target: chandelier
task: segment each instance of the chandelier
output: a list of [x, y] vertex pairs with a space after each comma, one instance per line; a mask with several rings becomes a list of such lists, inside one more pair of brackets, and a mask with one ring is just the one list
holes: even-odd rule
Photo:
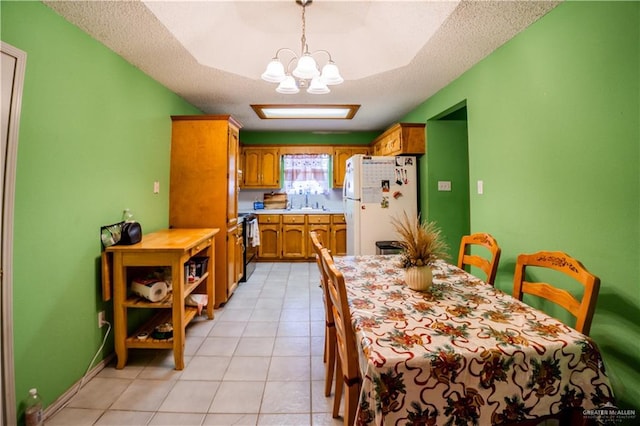
[[[335, 85], [340, 84], [344, 81], [340, 74], [337, 66], [332, 60], [330, 53], [325, 50], [309, 51], [306, 39], [306, 29], [305, 10], [307, 5], [311, 4], [312, 0], [296, 0], [302, 7], [302, 26], [301, 49], [300, 55], [288, 48], [279, 48], [274, 57], [269, 63], [265, 71], [261, 76], [263, 80], [272, 83], [279, 83], [276, 92], [286, 94], [297, 94], [301, 88], [307, 87], [307, 93], [314, 94], [325, 94], [330, 92], [329, 85]], [[328, 57], [328, 61], [322, 68], [321, 73], [313, 56], [324, 52]], [[287, 63], [286, 71], [280, 56], [284, 51], [294, 55]], [[290, 72], [291, 67], [295, 64], [295, 68]]]

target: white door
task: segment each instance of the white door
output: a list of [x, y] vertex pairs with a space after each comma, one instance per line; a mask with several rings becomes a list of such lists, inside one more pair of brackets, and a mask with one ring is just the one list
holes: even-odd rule
[[0, 405], [0, 423], [9, 425], [16, 424], [16, 412], [13, 352], [12, 293], [12, 268], [13, 215], [15, 184], [15, 174], [17, 151], [19, 123], [26, 57], [26, 53], [7, 44], [2, 41], [1, 46], [0, 77], [2, 149], [0, 169], [0, 185], [2, 189], [2, 197], [0, 201], [0, 209], [2, 217], [2, 226], [0, 226], [0, 268], [0, 318], [3, 325], [0, 329], [0, 394], [2, 398]]

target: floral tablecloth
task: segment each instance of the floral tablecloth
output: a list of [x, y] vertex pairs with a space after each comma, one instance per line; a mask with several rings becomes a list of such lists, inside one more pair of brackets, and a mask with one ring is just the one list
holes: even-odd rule
[[334, 258], [335, 264], [345, 277], [352, 319], [361, 353], [362, 388], [356, 421], [356, 425], [482, 425], [510, 423], [557, 413], [570, 408], [593, 409], [613, 402], [613, 395], [599, 351], [591, 339], [543, 313], [521, 302], [454, 266], [440, 261], [433, 266], [433, 287], [427, 292], [412, 291], [403, 281], [404, 270], [397, 266], [398, 256], [345, 256]]

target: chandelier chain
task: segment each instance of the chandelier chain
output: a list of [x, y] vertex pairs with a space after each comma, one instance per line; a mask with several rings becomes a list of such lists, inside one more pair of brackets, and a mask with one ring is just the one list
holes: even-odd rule
[[306, 21], [305, 17], [306, 3], [302, 3], [302, 29], [301, 46], [301, 50], [302, 54], [303, 54], [308, 51], [308, 47], [306, 43]]

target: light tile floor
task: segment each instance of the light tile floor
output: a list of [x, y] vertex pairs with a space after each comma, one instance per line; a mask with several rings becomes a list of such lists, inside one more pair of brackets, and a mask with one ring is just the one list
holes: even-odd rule
[[168, 350], [129, 350], [129, 363], [123, 370], [116, 370], [113, 365], [108, 366], [84, 386], [66, 406], [47, 421], [47, 425], [330, 425], [342, 425], [342, 419], [332, 419], [331, 412], [333, 397], [324, 397], [324, 365], [323, 361], [324, 311], [316, 263], [259, 263], [249, 281], [240, 285], [226, 305], [215, 311], [215, 320], [209, 321], [203, 316], [197, 318], [187, 327], [184, 371], [174, 371], [173, 354]]

